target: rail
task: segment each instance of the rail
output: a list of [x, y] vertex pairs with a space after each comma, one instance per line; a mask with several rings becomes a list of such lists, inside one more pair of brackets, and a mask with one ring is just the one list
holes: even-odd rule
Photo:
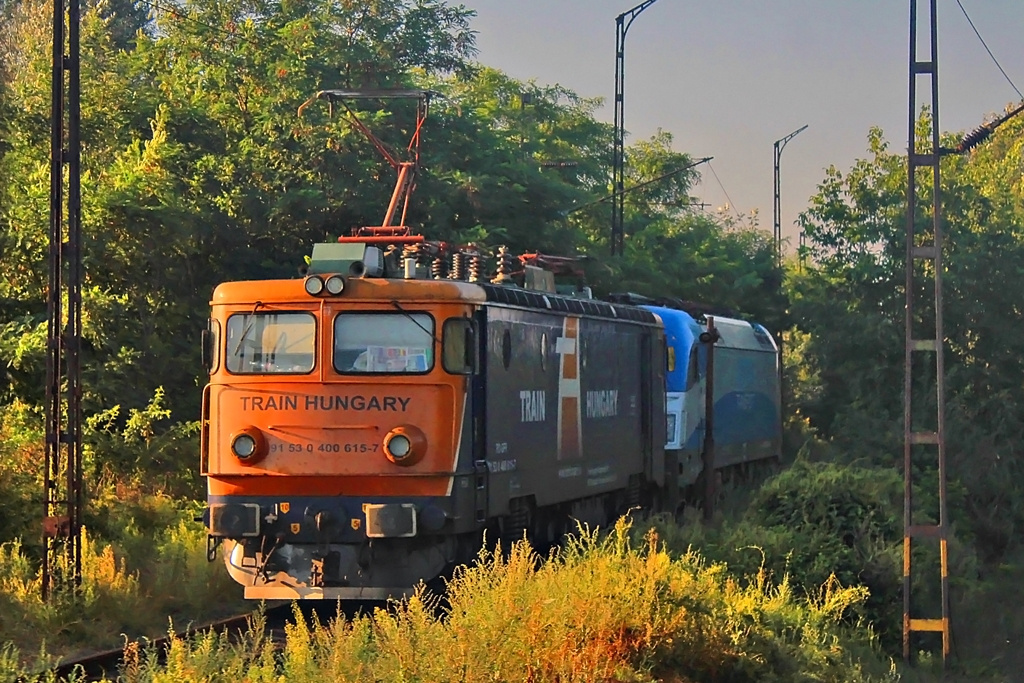
[[[157, 649], [162, 660], [173, 639], [185, 639], [209, 630], [226, 631], [236, 634], [244, 632], [257, 612], [255, 610], [243, 614], [210, 621], [187, 628], [180, 633], [154, 638], [140, 638], [134, 639], [122, 647], [95, 652], [62, 661], [55, 665], [37, 673], [30, 679], [20, 678], [19, 683], [37, 678], [51, 680], [45, 677], [49, 675], [56, 681], [67, 680], [73, 677], [79, 681], [116, 677], [123, 658], [127, 645], [135, 643], [148, 649]], [[291, 612], [290, 603], [276, 601], [265, 608], [268, 630], [279, 621], [283, 622]]]

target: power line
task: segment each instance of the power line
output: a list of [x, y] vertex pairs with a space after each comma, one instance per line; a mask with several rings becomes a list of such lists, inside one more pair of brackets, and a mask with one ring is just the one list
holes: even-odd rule
[[708, 163], [710, 167], [710, 160], [714, 157], [705, 157], [682, 167], [637, 184], [618, 192], [614, 192], [598, 199], [570, 209], [564, 212], [562, 216], [567, 216], [589, 207], [606, 201], [610, 199], [623, 197], [625, 194], [686, 171], [704, 163]]
[[960, 0], [956, 0], [957, 4], [960, 8], [972, 29], [994, 63], [1007, 81], [1020, 97], [1024, 100], [1024, 95], [1012, 81], [991, 51], [962, 4]]
[[738, 219], [742, 220], [742, 217], [737, 210], [735, 205], [714, 169], [709, 160], [708, 166], [715, 178], [721, 189], [725, 195], [730, 207], [732, 208]]

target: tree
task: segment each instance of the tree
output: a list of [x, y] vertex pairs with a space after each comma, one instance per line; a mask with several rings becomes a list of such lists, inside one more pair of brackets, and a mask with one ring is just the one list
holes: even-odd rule
[[[1024, 285], [1024, 195], [1018, 175], [1024, 124], [1018, 121], [999, 130], [992, 142], [969, 156], [942, 159], [943, 271], [947, 414], [946, 431], [952, 478], [965, 488], [959, 509], [969, 509], [974, 532], [987, 541], [986, 551], [998, 556], [1024, 518], [1024, 491], [1019, 486], [1018, 458], [1024, 422], [1016, 408], [1016, 395], [1024, 380], [1020, 358], [1024, 350], [1024, 325], [1018, 293]], [[904, 320], [905, 158], [890, 153], [878, 129], [869, 135], [871, 158], [859, 161], [845, 174], [831, 168], [801, 220], [813, 260], [804, 274], [792, 274], [792, 314], [797, 328], [808, 336], [802, 350], [820, 385], [814, 392], [803, 386], [798, 393], [808, 399], [798, 407], [820, 433], [846, 446], [852, 457], [863, 456], [881, 463], [895, 463], [901, 450]], [[916, 406], [922, 417], [934, 414], [934, 377], [918, 379]], [[932, 187], [927, 179], [921, 186], [923, 207], [930, 207]], [[917, 310], [921, 329], [930, 329], [929, 312]], [[929, 219], [922, 207], [917, 219], [923, 228]]]
[[[83, 224], [85, 235], [85, 405], [87, 413], [103, 412], [116, 403], [142, 409], [162, 386], [177, 420], [198, 414], [198, 335], [212, 287], [223, 280], [294, 275], [310, 244], [377, 211], [387, 183], [350, 169], [371, 166], [361, 155], [362, 139], [316, 112], [305, 120], [297, 116], [298, 105], [321, 87], [378, 77], [387, 82], [411, 84], [413, 66], [430, 75], [462, 69], [473, 50], [467, 10], [428, 0], [362, 3], [359, 12], [327, 2], [280, 4], [242, 1], [225, 3], [185, 3], [159, 15], [154, 33], [139, 33], [131, 49], [118, 50], [117, 26], [96, 7], [86, 7], [82, 19]], [[0, 241], [4, 254], [0, 300], [6, 301], [2, 340], [11, 392], [33, 402], [40, 400], [43, 345], [38, 342], [44, 329], [49, 176], [49, 41], [43, 4], [23, 0], [8, 64], [17, 64], [3, 93], [10, 136], [0, 164], [0, 177], [19, 180], [0, 187]]]

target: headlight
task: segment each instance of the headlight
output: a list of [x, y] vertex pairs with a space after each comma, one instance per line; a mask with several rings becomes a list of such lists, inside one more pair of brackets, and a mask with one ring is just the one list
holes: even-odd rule
[[262, 432], [255, 427], [250, 426], [243, 429], [232, 436], [230, 442], [230, 449], [233, 455], [244, 465], [251, 465], [262, 459], [268, 452], [265, 438]]
[[320, 295], [324, 288], [324, 281], [319, 277], [314, 275], [306, 278], [304, 285], [305, 291], [312, 296]]
[[341, 275], [331, 275], [326, 281], [325, 285], [327, 292], [331, 295], [338, 295], [342, 293], [345, 287], [345, 281]]
[[403, 425], [390, 430], [383, 440], [383, 447], [385, 454], [389, 460], [396, 464], [406, 466], [417, 462], [425, 455], [427, 448], [427, 441], [425, 436], [419, 428], [409, 425]]
[[397, 460], [403, 459], [410, 454], [412, 447], [410, 440], [405, 435], [395, 435], [388, 443], [388, 449], [392, 456]]
[[254, 438], [248, 434], [241, 434], [234, 439], [231, 446], [232, 451], [239, 459], [248, 459], [256, 452], [256, 442]]

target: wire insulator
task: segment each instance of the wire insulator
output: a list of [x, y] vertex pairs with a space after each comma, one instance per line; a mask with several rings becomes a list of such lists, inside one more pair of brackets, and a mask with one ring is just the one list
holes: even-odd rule
[[443, 256], [439, 254], [439, 255], [433, 258], [430, 265], [430, 270], [431, 278], [437, 280], [446, 278], [447, 265]]
[[402, 252], [402, 261], [404, 273], [407, 279], [415, 279], [417, 275], [417, 270], [420, 258], [420, 245], [415, 243], [405, 245]]
[[457, 251], [452, 254], [452, 259], [451, 268], [448, 277], [454, 280], [466, 280], [466, 256], [461, 252]]
[[960, 143], [955, 150], [959, 153], [966, 152], [980, 144], [988, 138], [994, 130], [988, 126], [980, 126], [964, 136]]
[[469, 255], [469, 282], [481, 282], [483, 279], [483, 271], [486, 266], [486, 256], [479, 252], [475, 252]]
[[498, 248], [497, 262], [497, 269], [496, 276], [490, 281], [495, 284], [508, 284], [513, 281], [512, 274], [515, 265], [514, 258], [509, 252], [508, 247], [503, 245]]

